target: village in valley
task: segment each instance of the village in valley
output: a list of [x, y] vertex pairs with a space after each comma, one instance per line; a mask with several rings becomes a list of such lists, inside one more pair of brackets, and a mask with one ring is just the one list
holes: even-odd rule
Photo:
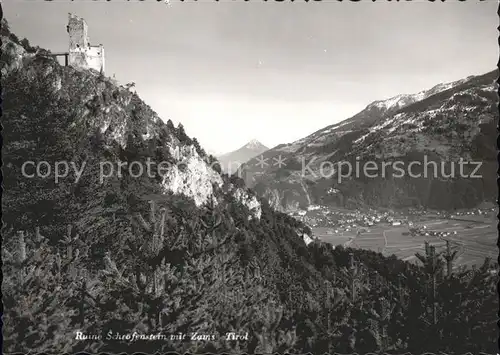
[[417, 262], [416, 253], [421, 253], [426, 244], [433, 245], [438, 252], [444, 250], [448, 243], [452, 249], [457, 251], [458, 255], [455, 267], [481, 265], [485, 258], [494, 258], [497, 232], [495, 223], [497, 210], [492, 206], [486, 204], [479, 208], [449, 212], [409, 209], [402, 211], [395, 211], [391, 210], [379, 211], [371, 209], [353, 211], [338, 208], [316, 205], [311, 205], [305, 210], [293, 211], [291, 215], [307, 224], [311, 227], [313, 234], [310, 241], [319, 240], [330, 243], [334, 247], [340, 245], [345, 247], [367, 249], [389, 256], [393, 255], [406, 261]]

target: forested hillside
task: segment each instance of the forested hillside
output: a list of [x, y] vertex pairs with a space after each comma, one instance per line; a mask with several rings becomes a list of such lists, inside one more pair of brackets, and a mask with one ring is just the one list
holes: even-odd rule
[[[494, 352], [497, 346], [495, 277], [488, 262], [476, 269], [447, 274], [443, 259], [454, 255], [436, 255], [431, 247], [423, 257], [422, 267], [367, 251], [336, 248], [315, 241], [306, 247], [302, 235], [311, 233], [309, 228], [286, 214], [277, 212], [245, 186], [240, 179], [224, 176], [198, 143], [179, 126], [164, 122], [133, 92], [98, 73], [61, 66], [53, 59], [12, 35], [2, 22], [3, 173], [3, 249], [4, 352], [153, 352], [173, 350], [180, 352], [292, 352], [297, 353], [395, 351], [399, 352]], [[126, 167], [101, 180], [101, 162], [147, 163], [148, 159], [172, 163], [168, 173], [137, 176]], [[73, 168], [56, 182], [53, 172], [47, 178], [22, 176], [22, 166], [27, 161], [48, 163], [52, 167], [63, 160], [85, 168], [80, 178]], [[125, 340], [116, 335], [133, 334], [164, 334], [168, 338]], [[248, 333], [248, 339], [224, 340], [226, 332]], [[76, 332], [102, 335], [102, 339], [76, 340]], [[169, 338], [178, 333], [189, 334], [183, 341]], [[192, 333], [209, 337], [189, 339]], [[37, 173], [32, 164], [28, 173]], [[106, 339], [111, 330], [113, 339]]]

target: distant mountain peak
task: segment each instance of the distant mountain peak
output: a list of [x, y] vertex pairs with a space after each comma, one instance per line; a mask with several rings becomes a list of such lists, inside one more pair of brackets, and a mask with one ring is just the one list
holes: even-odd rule
[[235, 151], [224, 154], [219, 156], [218, 159], [222, 166], [222, 170], [226, 172], [228, 171], [229, 167], [237, 169], [240, 165], [255, 157], [270, 149], [264, 145], [256, 139], [253, 139], [245, 145]]
[[261, 142], [256, 139], [253, 139], [247, 143], [243, 148], [252, 149], [252, 150], [264, 148], [268, 149], [261, 143]]

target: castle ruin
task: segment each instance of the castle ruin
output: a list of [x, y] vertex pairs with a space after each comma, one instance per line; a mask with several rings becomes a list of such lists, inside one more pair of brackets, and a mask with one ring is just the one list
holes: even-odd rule
[[69, 43], [68, 64], [76, 68], [89, 69], [93, 69], [104, 74], [105, 61], [104, 56], [104, 49], [102, 44], [95, 46], [90, 45], [90, 41], [88, 35], [88, 26], [84, 19], [69, 13], [69, 19], [67, 29], [68, 34], [69, 32]]

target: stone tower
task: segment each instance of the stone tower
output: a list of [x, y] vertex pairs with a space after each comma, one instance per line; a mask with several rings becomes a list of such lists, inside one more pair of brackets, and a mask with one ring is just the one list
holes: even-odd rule
[[94, 69], [104, 74], [104, 49], [102, 45], [94, 46], [91, 45], [88, 35], [88, 26], [84, 19], [70, 13], [67, 28], [69, 36], [69, 47], [68, 64], [76, 68], [87, 69]]

